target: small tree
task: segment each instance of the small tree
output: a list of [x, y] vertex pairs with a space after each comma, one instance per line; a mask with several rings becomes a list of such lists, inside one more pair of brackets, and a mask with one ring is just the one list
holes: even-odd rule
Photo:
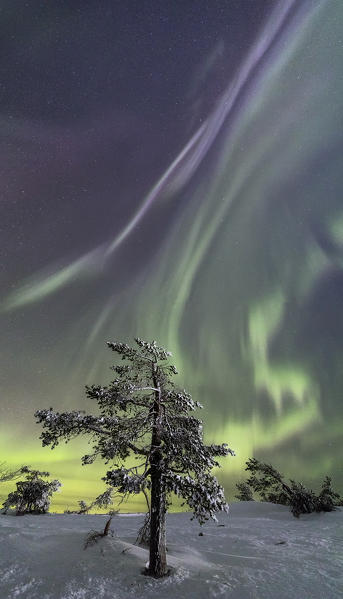
[[[90, 434], [93, 439], [93, 453], [82, 458], [83, 464], [92, 463], [98, 455], [107, 463], [112, 462], [113, 466], [107, 473], [104, 480], [124, 496], [148, 491], [150, 495], [150, 555], [148, 573], [155, 577], [162, 577], [167, 573], [165, 528], [165, 516], [171, 492], [181, 496], [191, 509], [200, 523], [215, 517], [215, 512], [228, 510], [223, 490], [211, 473], [212, 468], [219, 465], [215, 457], [235, 454], [225, 445], [204, 445], [201, 422], [188, 413], [203, 406], [193, 400], [186, 391], [177, 389], [170, 378], [177, 373], [175, 366], [168, 362], [171, 354], [154, 342], [150, 343], [137, 339], [135, 349], [123, 343], [108, 343], [108, 347], [120, 357], [124, 364], [112, 366], [116, 378], [107, 386], [92, 385], [86, 387], [86, 396], [98, 403], [98, 415], [90, 415], [77, 411], [62, 413], [54, 412], [52, 408], [35, 412], [37, 421], [43, 425], [42, 444], [54, 448], [62, 438], [66, 441], [80, 434]], [[126, 466], [126, 459], [133, 455], [140, 463], [133, 467]]]
[[17, 490], [10, 493], [2, 506], [6, 510], [11, 507], [15, 507], [18, 515], [23, 515], [28, 513], [43, 514], [48, 511], [52, 494], [60, 488], [61, 484], [58, 480], [44, 481], [42, 477], [46, 478], [50, 476], [49, 472], [41, 472], [37, 470], [31, 470], [26, 467], [24, 471], [26, 475], [26, 480], [17, 482], [16, 484]]
[[282, 476], [272, 465], [259, 462], [256, 458], [249, 458], [246, 463], [246, 470], [251, 473], [249, 479], [245, 482], [252, 490], [259, 494], [262, 500], [263, 501], [286, 505], [289, 505], [290, 500], [292, 493], [290, 486], [285, 483]]
[[331, 478], [325, 477], [321, 490], [318, 496], [310, 489], [306, 488], [303, 484], [290, 479], [289, 485], [283, 479], [283, 475], [278, 472], [274, 467], [269, 464], [260, 462], [255, 458], [250, 458], [246, 463], [246, 468], [251, 474], [247, 482], [251, 489], [259, 494], [262, 500], [265, 501], [289, 506], [293, 515], [297, 518], [301, 514], [324, 511], [332, 511], [343, 502], [339, 495], [331, 489]]
[[87, 503], [83, 500], [79, 500], [78, 502], [79, 506], [79, 510], [76, 512], [79, 514], [87, 514], [91, 507], [92, 506], [85, 504]]
[[333, 511], [337, 507], [343, 505], [343, 498], [336, 492], [332, 489], [331, 484], [331, 477], [326, 476], [322, 484], [321, 489], [318, 496], [318, 506], [317, 511]]
[[239, 482], [235, 484], [238, 491], [238, 495], [237, 493], [234, 497], [240, 501], [254, 501], [251, 487], [245, 482]]

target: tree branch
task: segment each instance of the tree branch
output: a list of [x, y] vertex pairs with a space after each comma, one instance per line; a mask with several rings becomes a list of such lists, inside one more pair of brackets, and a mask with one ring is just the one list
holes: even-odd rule
[[160, 390], [158, 388], [152, 387], [146, 386], [148, 387], [136, 387], [132, 389], [133, 392], [138, 391], [142, 391], [149, 390], [157, 392]]
[[149, 455], [149, 451], [147, 450], [142, 449], [137, 447], [133, 444], [130, 442], [126, 442], [126, 445], [136, 453], [146, 456]]
[[[104, 430], [93, 425], [88, 425], [84, 428], [91, 430], [100, 434], [109, 435], [113, 434], [109, 431]], [[75, 428], [77, 428], [76, 426]]]
[[[126, 445], [133, 451], [138, 454], [146, 456], [149, 454], [148, 450], [145, 450], [137, 447], [132, 443], [128, 441], [125, 441]], [[96, 432], [100, 434], [108, 435], [112, 435], [112, 433], [103, 429], [100, 428], [93, 425], [87, 425], [86, 429]]]

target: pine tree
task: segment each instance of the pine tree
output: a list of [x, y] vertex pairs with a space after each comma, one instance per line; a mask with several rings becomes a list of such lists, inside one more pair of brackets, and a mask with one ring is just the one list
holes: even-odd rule
[[87, 514], [87, 513], [90, 509], [91, 506], [87, 505], [85, 501], [83, 500], [79, 500], [78, 502], [79, 506], [79, 510], [76, 512], [79, 514]]
[[[116, 378], [107, 386], [92, 385], [86, 387], [86, 396], [98, 404], [97, 415], [89, 415], [79, 411], [63, 413], [54, 412], [52, 408], [36, 412], [37, 421], [43, 425], [42, 444], [56, 447], [61, 439], [67, 441], [80, 434], [92, 435], [93, 441], [93, 452], [82, 457], [83, 464], [90, 464], [98, 457], [113, 465], [103, 480], [124, 496], [131, 493], [150, 492], [150, 559], [147, 573], [155, 577], [161, 577], [167, 574], [165, 516], [172, 492], [182, 497], [200, 523], [204, 523], [209, 518], [216, 519], [215, 512], [228, 510], [223, 490], [211, 472], [212, 468], [220, 466], [215, 458], [235, 453], [225, 445], [207, 445], [203, 443], [202, 422], [188, 413], [202, 407], [198, 402], [194, 402], [188, 392], [176, 388], [171, 377], [177, 373], [175, 366], [168, 362], [171, 354], [154, 342], [150, 343], [137, 338], [134, 348], [124, 343], [108, 343], [108, 347], [120, 357], [123, 363], [112, 367]], [[132, 455], [140, 463], [130, 468], [126, 460]]]
[[247, 482], [251, 489], [260, 495], [262, 501], [270, 502], [289, 506], [292, 513], [296, 518], [301, 514], [325, 511], [332, 511], [343, 502], [342, 497], [331, 488], [331, 477], [325, 477], [321, 490], [318, 496], [310, 489], [309, 489], [302, 484], [291, 479], [289, 485], [284, 481], [283, 476], [272, 465], [260, 462], [255, 458], [250, 458], [246, 463], [246, 468], [251, 474]]
[[327, 512], [335, 510], [336, 507], [343, 505], [343, 498], [336, 492], [332, 489], [331, 484], [331, 477], [325, 476], [324, 480], [322, 484], [321, 489], [318, 496], [318, 504], [317, 511], [327, 511]]
[[234, 497], [240, 501], [254, 501], [251, 487], [245, 482], [243, 481], [244, 482], [240, 482], [236, 483], [236, 487], [238, 491], [238, 493]]
[[60, 488], [61, 484], [58, 480], [46, 481], [42, 479], [50, 476], [49, 472], [41, 472], [37, 470], [32, 470], [26, 467], [21, 470], [26, 474], [26, 480], [20, 481], [16, 483], [17, 490], [10, 493], [3, 505], [3, 509], [7, 510], [11, 507], [15, 507], [18, 515], [23, 515], [28, 513], [39, 514], [43, 514], [48, 511], [52, 494]]
[[252, 490], [260, 495], [262, 501], [270, 502], [285, 505], [290, 505], [292, 494], [292, 488], [284, 482], [283, 477], [272, 465], [258, 461], [256, 458], [249, 458], [246, 463], [246, 470], [251, 473], [249, 478], [246, 482], [251, 488]]

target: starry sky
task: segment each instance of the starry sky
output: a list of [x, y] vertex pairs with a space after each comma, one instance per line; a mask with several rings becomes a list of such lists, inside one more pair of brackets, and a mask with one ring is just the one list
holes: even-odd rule
[[[5, 0], [1, 3], [0, 101], [1, 137], [0, 267], [1, 293], [0, 455], [10, 466], [25, 463], [48, 470], [64, 484], [54, 508], [74, 507], [77, 498], [93, 499], [103, 488], [104, 465], [80, 466], [85, 441], [78, 440], [53, 450], [41, 447], [34, 410], [53, 406], [56, 410], [93, 409], [84, 398], [84, 384], [109, 382], [113, 355], [106, 349], [106, 340], [130, 341], [135, 336], [154, 340], [171, 350], [180, 374], [178, 383], [204, 404], [203, 418], [208, 442], [227, 442], [238, 455], [226, 460], [218, 476], [231, 499], [234, 482], [243, 478], [244, 460], [253, 455], [276, 464], [284, 473], [316, 487], [325, 473], [332, 476], [336, 487], [343, 492], [342, 453], [343, 325], [343, 214], [342, 194], [343, 104], [343, 6], [340, 0], [179, 0], [167, 1], [61, 0], [57, 2]], [[139, 498], [127, 509], [140, 508]]]

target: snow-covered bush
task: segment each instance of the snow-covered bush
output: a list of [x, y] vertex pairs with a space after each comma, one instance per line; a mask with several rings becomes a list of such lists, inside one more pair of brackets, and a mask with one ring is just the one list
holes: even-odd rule
[[41, 478], [50, 476], [49, 472], [41, 472], [37, 470], [32, 470], [26, 467], [23, 471], [26, 475], [26, 480], [20, 481], [16, 483], [17, 489], [9, 494], [3, 505], [5, 511], [14, 506], [18, 515], [23, 515], [28, 513], [35, 514], [43, 514], [48, 511], [50, 504], [50, 499], [53, 493], [57, 491], [62, 486], [58, 480], [46, 481]]

